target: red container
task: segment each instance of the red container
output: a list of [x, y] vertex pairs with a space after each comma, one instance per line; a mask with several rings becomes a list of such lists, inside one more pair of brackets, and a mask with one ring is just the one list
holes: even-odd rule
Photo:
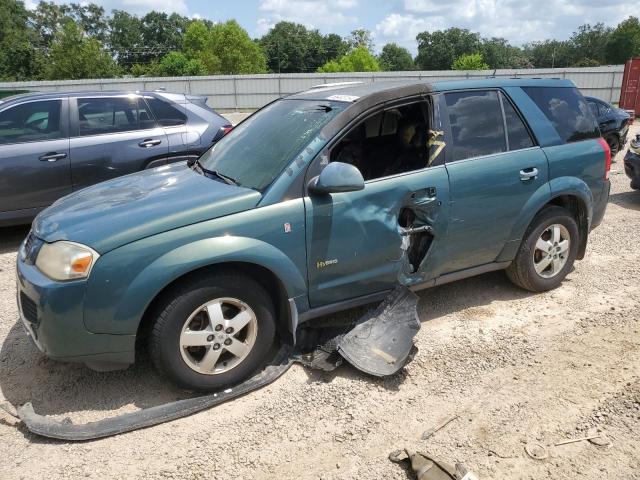
[[626, 110], [632, 110], [635, 114], [636, 118], [640, 116], [640, 56], [627, 61], [625, 65], [619, 103], [619, 107]]

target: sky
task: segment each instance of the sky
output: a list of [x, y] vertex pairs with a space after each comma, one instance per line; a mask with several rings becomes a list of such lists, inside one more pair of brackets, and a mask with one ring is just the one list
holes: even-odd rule
[[[345, 36], [357, 28], [365, 28], [373, 33], [377, 51], [386, 43], [395, 42], [416, 53], [417, 48], [415, 37], [418, 32], [445, 29], [451, 27], [467, 28], [486, 37], [503, 37], [516, 45], [551, 38], [565, 40], [580, 24], [603, 22], [607, 25], [613, 26], [630, 15], [639, 15], [638, 0], [536, 0], [527, 2], [515, 0], [390, 0], [382, 1], [348, 0], [91, 0], [109, 11], [116, 8], [139, 14], [154, 10], [178, 13], [192, 17], [223, 21], [234, 18], [254, 37], [261, 36], [280, 20], [294, 21], [319, 30], [323, 33], [335, 33]], [[26, 0], [27, 7], [33, 7], [36, 0]]]

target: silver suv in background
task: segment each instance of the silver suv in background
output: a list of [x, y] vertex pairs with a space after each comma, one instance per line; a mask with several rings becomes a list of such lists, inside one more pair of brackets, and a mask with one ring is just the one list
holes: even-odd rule
[[96, 183], [126, 174], [175, 162], [197, 158], [230, 129], [230, 123], [206, 105], [206, 97], [160, 92], [93, 92], [57, 93], [32, 93], [6, 98], [0, 101], [0, 226], [28, 223], [41, 210], [67, 194]]

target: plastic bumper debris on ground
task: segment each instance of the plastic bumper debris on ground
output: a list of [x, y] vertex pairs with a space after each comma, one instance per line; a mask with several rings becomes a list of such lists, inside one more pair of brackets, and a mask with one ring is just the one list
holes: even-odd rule
[[329, 328], [322, 335], [324, 342], [321, 346], [315, 343], [311, 349], [294, 351], [292, 346], [284, 344], [276, 354], [273, 360], [259, 373], [237, 386], [215, 393], [181, 400], [85, 424], [75, 424], [68, 420], [58, 421], [36, 413], [31, 403], [23, 405], [13, 412], [8, 408], [4, 408], [8, 413], [18, 417], [32, 433], [46, 437], [69, 441], [86, 441], [116, 435], [182, 418], [223, 403], [270, 384], [280, 377], [296, 362], [325, 371], [335, 369], [341, 362], [340, 354], [357, 368], [369, 374], [380, 377], [394, 374], [413, 358], [414, 347], [413, 338], [420, 327], [416, 312], [417, 296], [406, 288], [397, 288], [374, 310], [367, 314], [353, 325]]

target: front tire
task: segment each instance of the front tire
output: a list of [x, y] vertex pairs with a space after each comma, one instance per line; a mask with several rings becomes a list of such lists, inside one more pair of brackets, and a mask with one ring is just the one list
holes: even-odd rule
[[577, 223], [569, 211], [560, 207], [552, 206], [544, 209], [538, 213], [528, 228], [515, 259], [506, 270], [508, 278], [515, 284], [527, 290], [534, 292], [544, 292], [558, 287], [572, 268], [577, 255], [579, 243], [579, 231]]
[[263, 364], [275, 339], [275, 315], [272, 301], [262, 286], [247, 276], [232, 273], [214, 274], [204, 274], [189, 278], [167, 292], [166, 299], [156, 310], [156, 319], [149, 341], [150, 355], [157, 369], [177, 385], [192, 390], [207, 391], [231, 386], [246, 379]]

